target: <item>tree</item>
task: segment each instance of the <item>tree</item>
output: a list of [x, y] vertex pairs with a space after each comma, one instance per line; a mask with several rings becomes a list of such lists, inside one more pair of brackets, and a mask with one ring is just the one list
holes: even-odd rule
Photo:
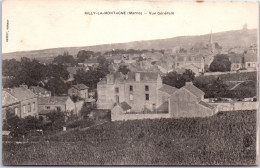
[[28, 58], [24, 57], [20, 59], [22, 60], [20, 61], [16, 61], [15, 59], [3, 61], [3, 74], [7, 76], [7, 81], [4, 85], [4, 87], [11, 87], [18, 86], [22, 84], [25, 84], [29, 86], [33, 85], [37, 85], [37, 83], [45, 78], [46, 70], [46, 66], [42, 64], [38, 61], [34, 59], [32, 61]]
[[193, 73], [192, 71], [188, 69], [187, 68], [183, 74], [177, 74], [177, 72], [171, 72], [167, 74], [167, 75], [163, 77], [163, 83], [177, 88], [180, 88], [184, 86], [186, 82], [194, 81], [195, 77], [194, 71]]
[[102, 65], [108, 64], [107, 63], [107, 61], [105, 57], [103, 56], [99, 56], [97, 59], [98, 63]]
[[229, 60], [228, 56], [224, 54], [220, 54], [215, 56], [213, 61], [210, 65], [209, 70], [213, 72], [223, 72], [230, 71], [231, 67], [231, 62]]
[[88, 118], [88, 116], [93, 109], [95, 109], [95, 107], [94, 106], [90, 104], [85, 102], [83, 105], [82, 109], [80, 111], [80, 115], [84, 118]]
[[56, 95], [61, 95], [66, 94], [69, 87], [64, 81], [59, 78], [51, 78], [51, 80], [50, 78], [45, 86], [46, 89], [51, 91], [51, 92], [53, 96]]
[[76, 62], [73, 56], [71, 54], [70, 56], [68, 52], [64, 52], [64, 54], [62, 55], [58, 55], [58, 56], [54, 58], [53, 63], [62, 64], [70, 64], [72, 66], [76, 65]]
[[109, 65], [104, 65], [100, 64], [97, 68], [92, 68], [86, 72], [82, 70], [77, 71], [76, 75], [74, 77], [75, 80], [73, 81], [76, 83], [82, 83], [86, 85], [92, 89], [96, 88], [97, 87], [97, 83], [109, 73], [108, 66]]
[[177, 72], [173, 71], [174, 72], [167, 73], [167, 75], [163, 77], [163, 83], [171, 86], [176, 87], [177, 80], [178, 76]]
[[130, 71], [126, 65], [120, 65], [118, 69], [118, 72], [122, 72], [125, 76], [129, 71], [130, 73]]
[[64, 126], [65, 122], [65, 114], [63, 112], [59, 111], [53, 111], [47, 114], [47, 119], [51, 122], [53, 130], [54, 129], [60, 129]]
[[82, 50], [78, 52], [77, 56], [78, 62], [84, 62], [87, 58], [88, 60], [91, 56], [95, 55], [99, 55], [99, 53], [96, 54], [92, 51], [91, 51]]
[[68, 79], [69, 75], [69, 73], [65, 67], [64, 65], [60, 64], [49, 64], [47, 67], [47, 69], [46, 76], [50, 78], [63, 78], [64, 80]]
[[6, 130], [9, 130], [11, 135], [16, 138], [19, 137], [21, 137], [28, 133], [28, 130], [25, 129], [24, 119], [19, 118], [18, 116], [14, 115], [15, 114], [11, 112], [11, 109], [7, 109], [6, 114], [6, 121], [5, 119], [3, 128]]

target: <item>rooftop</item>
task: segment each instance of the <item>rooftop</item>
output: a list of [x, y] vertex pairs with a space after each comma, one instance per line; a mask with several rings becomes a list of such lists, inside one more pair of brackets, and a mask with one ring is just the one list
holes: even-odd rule
[[201, 101], [198, 103], [208, 108], [212, 109], [216, 108], [207, 103], [203, 101]]
[[120, 102], [120, 107], [125, 111], [131, 109], [132, 108], [128, 103], [124, 102], [122, 102], [121, 104]]
[[189, 91], [193, 94], [198, 97], [200, 97], [204, 95], [204, 92], [192, 84], [192, 82], [186, 82], [185, 86], [181, 87], [184, 88]]
[[71, 74], [75, 75], [76, 74], [78, 70], [84, 70], [84, 68], [82, 67], [67, 67], [67, 71]]
[[135, 77], [136, 73], [139, 73], [140, 75], [140, 82], [145, 82], [149, 81], [156, 82], [158, 77], [159, 73], [155, 72], [130, 72], [126, 75], [121, 74], [123, 73], [117, 72], [112, 74], [109, 74], [108, 73], [107, 77], [102, 79], [98, 84], [106, 84], [106, 78], [110, 77], [108, 76], [111, 75], [113, 77], [114, 81], [114, 83], [116, 83], [131, 82], [135, 81]]
[[4, 89], [6, 91], [20, 101], [21, 101], [34, 98], [38, 96], [35, 94], [30, 90], [24, 87], [16, 87], [12, 88]]
[[37, 86], [30, 86], [29, 89], [36, 94], [42, 93], [46, 93], [50, 92], [50, 91], [44, 88]]
[[19, 100], [13, 96], [8, 92], [5, 90], [3, 90], [2, 93], [2, 105], [3, 107], [6, 106], [14, 104], [19, 103]]
[[67, 101], [69, 97], [67, 96], [56, 96], [52, 97], [39, 97], [38, 102], [39, 105], [62, 105], [66, 104], [66, 100]]
[[245, 56], [245, 62], [257, 62], [257, 54], [253, 53], [246, 53]]
[[78, 84], [76, 85], [71, 86], [75, 88], [78, 90], [84, 90], [90, 88], [83, 84]]
[[178, 90], [177, 88], [164, 84], [163, 85], [159, 90], [166, 93], [171, 94]]

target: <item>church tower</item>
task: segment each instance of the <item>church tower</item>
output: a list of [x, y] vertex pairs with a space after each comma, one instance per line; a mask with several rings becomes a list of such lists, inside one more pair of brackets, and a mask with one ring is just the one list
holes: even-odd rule
[[213, 53], [215, 49], [215, 43], [213, 43], [212, 30], [211, 31], [209, 39], [208, 49]]

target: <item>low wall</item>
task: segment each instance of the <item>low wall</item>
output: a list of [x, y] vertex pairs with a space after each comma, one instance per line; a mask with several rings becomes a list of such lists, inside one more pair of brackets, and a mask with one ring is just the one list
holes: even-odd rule
[[217, 105], [217, 111], [229, 111], [246, 110], [257, 110], [258, 108], [259, 102], [223, 102], [219, 103], [210, 103], [208, 104], [215, 106], [213, 105]]
[[123, 114], [111, 115], [111, 120], [113, 121], [128, 120], [133, 120], [148, 119], [155, 119], [166, 118], [170, 118], [170, 114], [168, 113], [158, 113], [156, 114]]
[[[202, 75], [207, 76], [216, 75], [229, 74], [234, 74], [238, 72], [236, 71], [229, 71], [227, 72], [207, 72]], [[256, 71], [258, 70], [239, 70], [239, 73], [252, 72]]]

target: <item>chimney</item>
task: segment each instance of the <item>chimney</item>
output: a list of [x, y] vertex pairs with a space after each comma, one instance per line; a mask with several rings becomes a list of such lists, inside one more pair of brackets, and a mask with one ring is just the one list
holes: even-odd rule
[[114, 82], [114, 75], [113, 74], [109, 74], [106, 76], [107, 82], [107, 84], [113, 84]]
[[140, 73], [136, 72], [135, 75], [135, 81], [140, 82]]
[[20, 87], [22, 87], [26, 89], [28, 89], [28, 86], [24, 84], [20, 85]]

